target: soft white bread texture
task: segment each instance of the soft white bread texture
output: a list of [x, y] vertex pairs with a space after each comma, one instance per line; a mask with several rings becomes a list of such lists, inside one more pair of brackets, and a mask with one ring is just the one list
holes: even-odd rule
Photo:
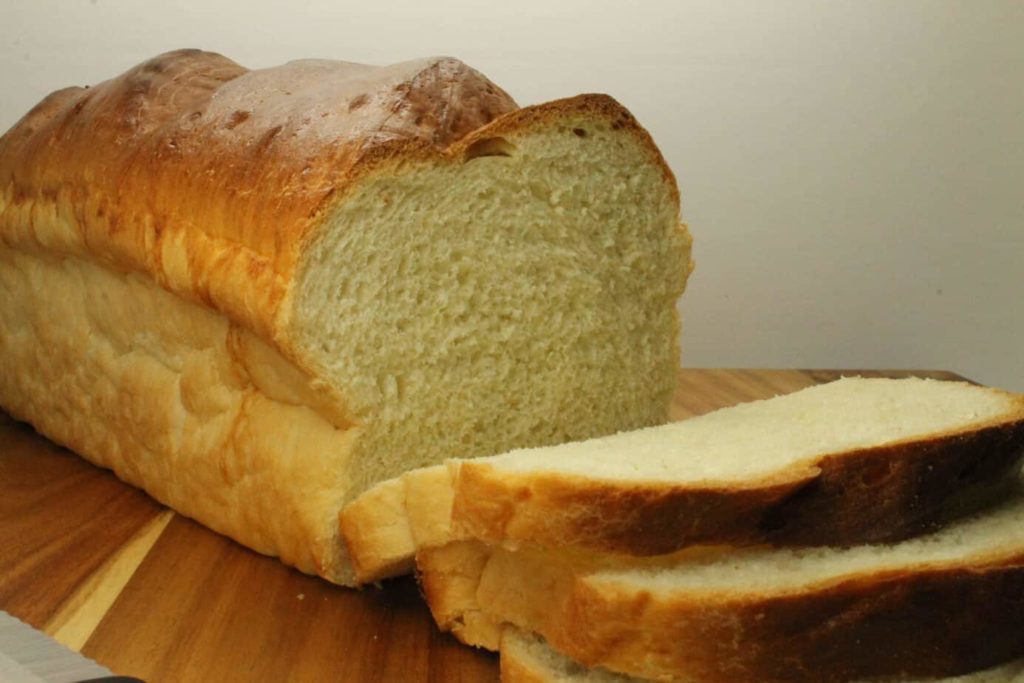
[[313, 59], [252, 72], [217, 54], [182, 51], [159, 56], [103, 84], [52, 93], [0, 139], [0, 407], [170, 506], [263, 553], [340, 583], [354, 582], [337, 530], [340, 507], [377, 481], [454, 456], [478, 456], [663, 423], [678, 367], [678, 321], [675, 305], [690, 268], [688, 233], [680, 225], [676, 183], [647, 133], [612, 98], [593, 94], [521, 109], [498, 87], [456, 59], [425, 59], [382, 68]]
[[871, 545], [848, 548], [763, 549], [701, 548], [657, 558], [621, 560], [604, 555], [574, 555], [566, 552], [510, 551], [468, 541], [421, 553], [422, 587], [440, 625], [470, 643], [494, 648], [504, 622], [539, 634], [558, 650], [587, 667], [596, 666], [642, 678], [707, 682], [802, 681], [844, 681], [878, 677], [928, 678], [963, 674], [1024, 657], [1024, 497], [1019, 490], [1007, 503], [931, 534], [892, 545]]
[[[585, 667], [553, 649], [539, 636], [511, 627], [503, 631], [501, 640], [500, 673], [502, 683], [642, 683], [647, 680], [609, 672], [605, 670]], [[886, 679], [891, 683], [925, 683], [925, 680], [946, 683], [1012, 683], [1024, 680], [1024, 661], [1017, 660], [1007, 664], [959, 676], [937, 679]]]
[[341, 525], [358, 577], [367, 582], [407, 570], [417, 549], [471, 537], [513, 549], [522, 546], [586, 549], [636, 555], [665, 554], [697, 543], [839, 545], [903, 538], [925, 531], [998, 497], [1014, 482], [1024, 453], [1024, 397], [966, 383], [928, 380], [848, 378], [771, 399], [742, 404], [678, 423], [589, 440], [471, 460], [449, 460], [446, 465], [416, 470], [367, 491], [343, 511]]

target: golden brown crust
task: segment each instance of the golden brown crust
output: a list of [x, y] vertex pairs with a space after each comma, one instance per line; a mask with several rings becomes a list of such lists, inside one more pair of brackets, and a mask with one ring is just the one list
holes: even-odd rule
[[564, 121], [568, 127], [570, 117], [578, 116], [582, 119], [604, 120], [611, 129], [627, 131], [637, 137], [650, 155], [652, 162], [659, 167], [672, 194], [672, 203], [679, 204], [679, 193], [676, 178], [647, 130], [643, 128], [631, 113], [612, 97], [606, 94], [591, 93], [578, 95], [512, 111], [477, 129], [450, 147], [449, 154], [460, 157], [474, 144], [487, 138], [516, 133], [536, 125], [556, 121]]
[[[506, 93], [467, 65], [449, 58], [434, 58], [381, 67], [307, 59], [252, 72], [220, 55], [193, 50], [181, 50], [160, 55], [92, 88], [67, 88], [47, 97], [0, 138], [0, 238], [10, 246], [97, 258], [113, 269], [145, 272], [163, 287], [220, 311], [234, 322], [281, 346], [282, 353], [302, 366], [278, 317], [291, 314], [282, 307], [304, 250], [333, 204], [361, 177], [375, 171], [393, 172], [413, 160], [458, 163], [473, 142], [573, 114], [598, 117], [639, 137], [663, 172], [675, 197], [679, 196], [673, 175], [648, 134], [622, 106], [606, 95], [583, 95], [520, 110]], [[36, 219], [54, 214], [71, 216], [62, 235], [36, 231]]]
[[453, 535], [450, 525], [453, 490], [448, 465], [442, 464], [413, 470], [399, 477], [380, 482], [343, 508], [339, 516], [341, 537], [347, 548], [357, 582], [363, 584], [413, 572], [417, 550], [442, 546], [458, 539]]
[[339, 583], [352, 583], [336, 534], [328, 524], [345, 489], [351, 449], [361, 429], [337, 427], [346, 424], [310, 377], [302, 373], [262, 340], [206, 308], [171, 294], [147, 278], [116, 273], [84, 259], [32, 254], [0, 246], [0, 405], [41, 432], [152, 495], [157, 500], [258, 551], [279, 556], [284, 562]]
[[456, 541], [446, 546], [421, 550], [416, 557], [417, 576], [421, 591], [435, 621], [440, 629], [451, 633], [464, 644], [496, 651], [500, 645], [502, 626], [500, 621], [493, 618], [480, 609], [476, 594], [480, 579], [490, 555], [481, 544], [471, 541]]
[[886, 446], [834, 454], [813, 463], [803, 463], [762, 480], [741, 484], [681, 484], [670, 481], [638, 483], [603, 480], [575, 475], [512, 473], [480, 461], [467, 461], [459, 468], [452, 522], [461, 534], [493, 543], [582, 548], [635, 555], [665, 554], [700, 543], [804, 545], [842, 545], [899, 540], [920, 534], [999, 496], [1014, 479], [1024, 455], [1024, 409], [1019, 409], [999, 424]]
[[[321, 223], [324, 206], [356, 179], [355, 165], [381, 146], [439, 149], [517, 105], [505, 93], [460, 61], [430, 58], [382, 68], [316, 60], [294, 62], [270, 69], [249, 71], [222, 56], [193, 49], [163, 54], [93, 88], [64, 89], [48, 97], [0, 139], [0, 190], [8, 195], [0, 236], [11, 245], [38, 245], [49, 250], [91, 255], [116, 269], [142, 271], [172, 291], [211, 306], [261, 336], [274, 338], [278, 311], [309, 233]], [[75, 217], [72, 232], [57, 237], [34, 232], [34, 217], [49, 204]]]
[[1024, 617], [1018, 607], [1024, 596], [1024, 552], [1019, 547], [1000, 556], [981, 556], [928, 566], [869, 572], [783, 591], [662, 595], [594, 578], [584, 564], [565, 558], [494, 550], [475, 542], [460, 542], [421, 553], [417, 559], [425, 597], [441, 629], [451, 631], [461, 641], [494, 649], [499, 644], [492, 636], [507, 622], [540, 633], [561, 652], [588, 667], [599, 666], [642, 678], [709, 682], [842, 681], [879, 677], [906, 679], [957, 676], [1024, 656]]
[[[524, 633], [513, 627], [506, 627], [502, 635], [500, 657], [500, 678], [503, 683], [581, 683], [588, 681], [595, 683], [639, 683], [652, 680], [614, 673], [601, 669], [585, 668], [554, 650], [541, 639], [537, 638], [531, 648], [529, 641], [536, 637]], [[1024, 666], [1024, 660], [1018, 659], [992, 667], [950, 677], [919, 679], [894, 678], [876, 679], [901, 683], [922, 683], [926, 681], [953, 683], [1012, 683], [1020, 681]], [[547, 653], [539, 652], [534, 648], [543, 648]]]
[[405, 489], [400, 477], [378, 483], [342, 509], [339, 515], [339, 527], [342, 540], [346, 546], [356, 582], [360, 584], [369, 583], [411, 572], [414, 567], [415, 547], [405, 507]]

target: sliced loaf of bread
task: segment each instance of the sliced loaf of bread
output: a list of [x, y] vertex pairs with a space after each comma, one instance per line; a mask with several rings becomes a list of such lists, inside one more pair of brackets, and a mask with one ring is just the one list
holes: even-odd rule
[[668, 556], [644, 559], [525, 550], [516, 552], [468, 541], [420, 553], [421, 584], [437, 621], [468, 643], [495, 647], [495, 634], [505, 622], [539, 633], [561, 652], [584, 664], [641, 677], [705, 682], [844, 681], [876, 677], [922, 678], [957, 675], [1024, 657], [1024, 491], [999, 506], [933, 533], [892, 545], [867, 545], [841, 549], [695, 548]]
[[486, 77], [453, 58], [427, 58], [384, 67], [306, 59], [253, 71], [217, 54], [186, 50], [163, 54], [91, 88], [68, 88], [49, 95], [0, 138], [0, 408], [178, 511], [260, 552], [337, 583], [354, 583], [337, 526], [339, 510], [375, 483], [455, 456], [468, 457], [601, 435], [665, 422], [679, 364], [677, 301], [690, 271], [690, 236], [680, 222], [677, 184], [653, 142], [628, 111], [607, 95], [588, 95], [522, 108]]
[[1024, 452], [1024, 397], [966, 383], [916, 379], [849, 378], [770, 399], [737, 405], [682, 422], [596, 439], [472, 460], [450, 460], [446, 465], [417, 470], [377, 485], [341, 512], [341, 529], [359, 581], [367, 582], [408, 571], [417, 547], [431, 547], [464, 537], [514, 548], [521, 545], [580, 548], [637, 555], [668, 553], [698, 543], [849, 544], [900, 539], [927, 530], [998, 496], [1015, 475]]
[[[503, 632], [501, 642], [500, 673], [502, 683], [643, 683], [648, 680], [615, 673], [597, 668], [587, 668], [553, 649], [539, 636], [511, 627]], [[1015, 660], [1009, 663], [959, 676], [926, 680], [944, 683], [1018, 683], [1024, 680], [1024, 660]], [[890, 679], [890, 683], [924, 683], [924, 679], [911, 680], [903, 679], [898, 680]]]

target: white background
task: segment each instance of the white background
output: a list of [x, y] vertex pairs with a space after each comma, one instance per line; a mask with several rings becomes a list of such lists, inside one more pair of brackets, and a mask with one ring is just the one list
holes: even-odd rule
[[323, 57], [382, 64], [435, 53], [461, 57], [505, 88], [523, 105], [586, 91], [610, 92], [649, 128], [680, 180], [684, 216], [693, 229], [698, 269], [684, 298], [684, 364], [706, 366], [891, 368], [948, 368], [983, 382], [1024, 390], [1024, 2], [921, 0], [674, 2], [365, 0], [355, 4], [328, 0], [143, 2], [136, 0], [1, 0], [0, 16], [0, 129], [5, 129], [46, 93], [62, 86], [98, 82], [168, 48], [197, 47], [221, 52], [248, 67], [262, 67], [299, 57]]

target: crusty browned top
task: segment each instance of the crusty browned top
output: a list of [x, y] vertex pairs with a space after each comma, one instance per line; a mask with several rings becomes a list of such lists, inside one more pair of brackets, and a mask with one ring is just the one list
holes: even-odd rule
[[[381, 147], [409, 140], [415, 146], [443, 147], [517, 106], [505, 92], [465, 64], [451, 58], [431, 58], [382, 67], [323, 60], [304, 60], [252, 72], [220, 55], [194, 50], [182, 50], [160, 55], [92, 88], [68, 88], [49, 95], [0, 139], [0, 241], [17, 246], [85, 255], [119, 269], [145, 272], [169, 289], [206, 303], [251, 329], [273, 337], [274, 319], [303, 241], [332, 196], [349, 184], [356, 161]], [[68, 219], [54, 229], [53, 212]]]

